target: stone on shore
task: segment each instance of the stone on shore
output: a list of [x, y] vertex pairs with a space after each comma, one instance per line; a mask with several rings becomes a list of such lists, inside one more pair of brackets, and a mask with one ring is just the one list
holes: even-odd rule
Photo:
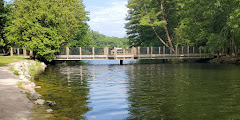
[[47, 109], [46, 112], [49, 113], [53, 112], [53, 110], [51, 109]]
[[43, 96], [35, 92], [31, 92], [29, 98], [31, 100], [36, 100], [41, 98]]
[[46, 101], [47, 104], [52, 107], [57, 105], [55, 101]]
[[38, 105], [43, 105], [45, 102], [45, 100], [41, 99], [39, 99], [34, 102], [34, 103]]

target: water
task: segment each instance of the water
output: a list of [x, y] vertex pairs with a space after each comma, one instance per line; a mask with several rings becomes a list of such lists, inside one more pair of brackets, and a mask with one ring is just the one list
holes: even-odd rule
[[127, 119], [160, 120], [174, 120], [178, 119], [187, 120], [221, 120], [232, 119], [230, 120], [240, 119], [240, 67], [235, 65], [201, 64], [129, 64], [131, 61], [126, 62], [127, 65], [120, 66], [115, 60], [111, 65], [108, 60], [105, 65], [103, 60], [100, 65], [98, 61], [94, 61], [87, 64], [73, 66], [63, 65], [51, 66], [47, 68], [45, 72], [35, 78], [35, 83], [43, 88], [36, 90], [43, 95], [43, 99], [54, 101], [58, 104], [54, 109], [53, 115], [55, 120], [64, 119], [72, 119], [76, 120], [80, 119], [99, 120], [120, 120]]

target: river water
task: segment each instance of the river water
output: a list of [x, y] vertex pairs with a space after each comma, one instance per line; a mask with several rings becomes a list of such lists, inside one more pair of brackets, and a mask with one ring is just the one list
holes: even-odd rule
[[43, 88], [37, 90], [37, 92], [43, 95], [43, 99], [52, 101], [56, 101], [57, 105], [53, 108], [54, 112], [52, 114], [54, 119], [58, 120], [63, 119], [79, 120], [83, 119], [94, 120], [122, 120], [126, 119], [149, 120], [176, 120], [180, 119], [185, 120], [223, 120], [232, 119], [230, 120], [240, 119], [240, 66], [234, 65], [212, 64], [134, 64], [130, 61], [125, 62], [125, 65], [118, 65], [119, 61], [88, 61], [83, 64], [73, 65], [62, 64], [48, 67], [45, 72], [35, 78], [35, 83]]

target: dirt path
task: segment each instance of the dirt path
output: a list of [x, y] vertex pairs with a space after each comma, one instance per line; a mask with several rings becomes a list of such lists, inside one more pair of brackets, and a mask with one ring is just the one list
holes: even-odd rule
[[32, 102], [31, 104], [30, 102], [26, 96], [26, 95], [21, 93], [20, 90], [17, 85], [17, 81], [19, 80], [18, 76], [13, 75], [13, 73], [8, 70], [8, 67], [0, 67], [0, 120], [28, 120], [28, 118], [30, 114], [30, 110], [33, 106]]

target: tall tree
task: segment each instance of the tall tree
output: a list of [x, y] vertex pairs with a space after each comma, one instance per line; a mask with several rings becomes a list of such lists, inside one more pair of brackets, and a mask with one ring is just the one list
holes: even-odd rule
[[174, 29], [172, 29], [176, 27], [178, 21], [176, 12], [178, 5], [178, 0], [171, 1], [167, 0], [140, 0], [130, 0], [128, 5], [129, 11], [129, 15], [128, 20], [130, 21], [126, 26], [126, 28], [131, 32], [127, 32], [130, 36], [135, 34], [136, 36], [140, 36], [145, 33], [141, 33], [135, 30], [140, 29], [146, 29], [144, 30], [151, 28], [151, 32], [155, 33], [156, 38], [160, 40], [162, 44], [168, 47], [173, 51], [174, 51], [172, 41], [173, 33]]
[[4, 7], [5, 9], [4, 5], [4, 1], [2, 0], [0, 0], [0, 46], [4, 46], [4, 42], [3, 38], [4, 40], [3, 35], [3, 30], [5, 22], [4, 16], [5, 12]]
[[15, 10], [12, 12], [13, 18], [12, 25], [11, 25], [5, 29], [9, 32], [6, 35], [8, 40], [12, 43], [21, 46], [26, 49], [29, 50], [37, 51], [37, 54], [44, 57], [46, 60], [51, 61], [55, 57], [55, 53], [59, 51], [60, 46], [68, 45], [69, 41], [75, 37], [77, 32], [83, 26], [82, 22], [88, 19], [86, 17], [86, 13], [84, 10], [84, 6], [81, 0], [59, 0], [55, 1], [49, 0], [15, 0], [14, 3]]

